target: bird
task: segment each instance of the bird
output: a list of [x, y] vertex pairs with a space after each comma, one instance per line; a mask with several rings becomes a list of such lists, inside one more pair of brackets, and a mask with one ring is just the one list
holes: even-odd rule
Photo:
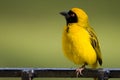
[[100, 46], [96, 33], [92, 27], [90, 25], [88, 20], [88, 16], [86, 12], [83, 9], [75, 7], [67, 11], [63, 11], [59, 13], [64, 16], [66, 21], [66, 24], [65, 24], [62, 36], [62, 46], [64, 54], [68, 59], [77, 65], [82, 65], [82, 66], [76, 69], [77, 75], [78, 76], [79, 74], [82, 75], [82, 71], [84, 70], [86, 66], [89, 66], [94, 69], [95, 68], [97, 68], [99, 64], [101, 66], [103, 62], [102, 60], [101, 49], [100, 51]]

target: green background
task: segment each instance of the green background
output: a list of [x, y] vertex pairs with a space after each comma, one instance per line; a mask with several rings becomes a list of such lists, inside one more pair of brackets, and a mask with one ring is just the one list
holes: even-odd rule
[[[103, 59], [103, 68], [119, 68], [120, 66], [119, 59], [120, 61], [120, 8], [120, 0], [68, 0], [0, 0], [0, 67], [21, 67], [48, 68], [46, 67], [53, 68], [57, 68], [57, 67], [61, 68], [68, 67], [66, 68], [78, 67], [67, 59], [63, 54], [62, 50], [61, 41], [63, 27], [66, 23], [65, 24], [65, 19], [58, 13], [62, 11], [67, 11], [74, 7], [78, 7], [84, 9], [88, 15], [90, 24], [95, 30], [98, 36], [100, 44], [101, 44], [101, 48]], [[0, 79], [3, 80], [11, 80], [11, 79]], [[87, 80], [85, 79], [79, 79], [82, 80]], [[40, 78], [36, 80], [41, 80]], [[44, 80], [49, 80], [48, 78]], [[13, 79], [12, 80], [16, 80], [17, 79]], [[110, 79], [113, 80], [115, 79]]]

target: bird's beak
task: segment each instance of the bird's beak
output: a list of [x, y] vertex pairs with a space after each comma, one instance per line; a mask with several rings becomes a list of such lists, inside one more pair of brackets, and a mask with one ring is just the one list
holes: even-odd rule
[[68, 15], [68, 12], [63, 11], [65, 12], [60, 12], [61, 15], [66, 16]]
[[66, 19], [70, 17], [68, 13], [68, 12], [63, 11], [65, 12], [60, 12], [60, 14], [64, 16]]

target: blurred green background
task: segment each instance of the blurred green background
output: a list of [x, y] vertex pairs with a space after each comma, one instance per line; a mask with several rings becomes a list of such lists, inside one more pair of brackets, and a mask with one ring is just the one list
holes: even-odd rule
[[[51, 67], [49, 68], [64, 67], [70, 68], [74, 67], [78, 67], [71, 62], [65, 57], [64, 57], [61, 46], [61, 39], [62, 35], [63, 27], [65, 24], [65, 19], [60, 14], [59, 16], [59, 12], [71, 9], [73, 7], [77, 7], [81, 8], [85, 10], [89, 17], [89, 21], [91, 25], [95, 30], [96, 31], [101, 45], [101, 49], [103, 58], [103, 66], [101, 67], [108, 68], [119, 68], [120, 66], [119, 62], [120, 58], [120, 8], [120, 0], [68, 0], [0, 0], [0, 67], [32, 67], [37, 68], [39, 67], [44, 68]], [[3, 80], [12, 80], [10, 79], [0, 79]], [[48, 78], [44, 80], [54, 80], [52, 79], [48, 79]], [[11, 79], [14, 80], [21, 80], [19, 79]], [[85, 79], [79, 79], [82, 80], [87, 80]], [[40, 78], [36, 80], [41, 80]], [[91, 80], [93, 79], [88, 79]], [[113, 80], [115, 79], [110, 79]]]

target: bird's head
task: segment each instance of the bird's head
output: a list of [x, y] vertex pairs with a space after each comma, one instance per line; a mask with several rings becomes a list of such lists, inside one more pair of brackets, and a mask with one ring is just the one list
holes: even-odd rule
[[88, 17], [86, 13], [81, 9], [77, 8], [73, 8], [67, 12], [60, 12], [60, 14], [64, 16], [66, 20], [67, 24], [72, 23], [87, 23], [88, 21]]

